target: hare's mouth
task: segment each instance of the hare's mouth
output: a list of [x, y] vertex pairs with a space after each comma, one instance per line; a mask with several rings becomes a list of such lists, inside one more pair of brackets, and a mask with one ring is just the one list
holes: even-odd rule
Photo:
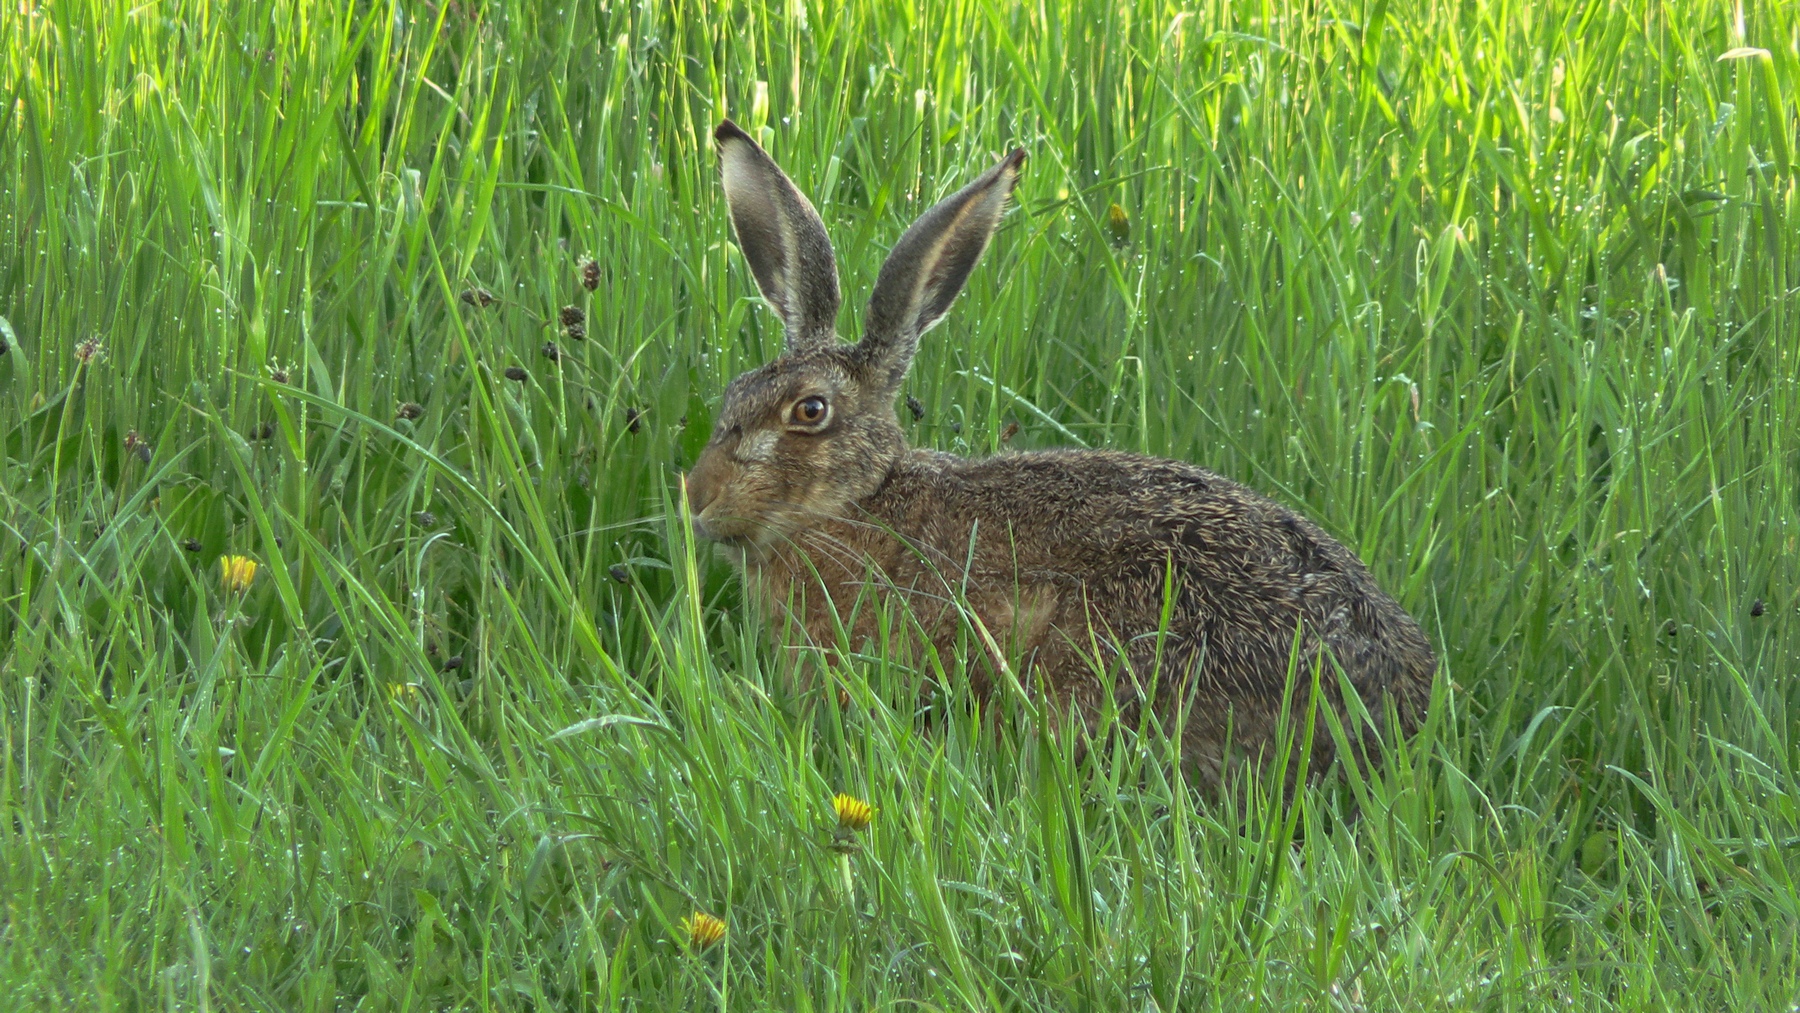
[[762, 526], [736, 516], [707, 516], [708, 510], [694, 519], [695, 533], [722, 546], [740, 551], [754, 549], [761, 540], [763, 533]]

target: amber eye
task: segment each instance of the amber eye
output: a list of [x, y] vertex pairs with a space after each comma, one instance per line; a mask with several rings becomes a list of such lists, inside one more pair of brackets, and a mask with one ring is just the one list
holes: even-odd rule
[[819, 396], [809, 396], [795, 403], [791, 413], [792, 421], [796, 424], [807, 426], [816, 426], [824, 422], [828, 415], [829, 408], [826, 400]]

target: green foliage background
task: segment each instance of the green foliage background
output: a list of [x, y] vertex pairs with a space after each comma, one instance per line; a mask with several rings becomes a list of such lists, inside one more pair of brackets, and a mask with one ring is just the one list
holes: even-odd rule
[[[23, 0], [0, 19], [0, 1004], [9, 1009], [1248, 1009], [1791, 1008], [1800, 961], [1800, 785], [1795, 782], [1800, 661], [1800, 208], [1795, 179], [1800, 7], [1790, 0], [1410, 0], [847, 3], [122, 2]], [[986, 725], [956, 692], [915, 715], [914, 675], [861, 656], [808, 691], [789, 685], [724, 569], [680, 526], [675, 477], [697, 451], [722, 383], [781, 342], [728, 238], [708, 129], [724, 114], [755, 130], [815, 201], [839, 245], [849, 336], [884, 249], [916, 214], [1018, 144], [1032, 152], [1017, 209], [912, 376], [918, 443], [966, 452], [1084, 442], [1192, 459], [1302, 508], [1359, 551], [1440, 645], [1445, 664], [1431, 723], [1374, 783], [1333, 778], [1288, 807], [1193, 798], [1154, 733], [1084, 757], [1011, 700]], [[832, 852], [829, 797], [844, 789], [879, 807], [855, 854]], [[692, 952], [679, 920], [699, 909], [727, 920], [725, 942]], [[248, 593], [221, 587], [222, 556], [261, 562]], [[568, 305], [585, 311], [584, 340], [558, 326]], [[598, 262], [598, 289], [578, 286], [580, 257]]]

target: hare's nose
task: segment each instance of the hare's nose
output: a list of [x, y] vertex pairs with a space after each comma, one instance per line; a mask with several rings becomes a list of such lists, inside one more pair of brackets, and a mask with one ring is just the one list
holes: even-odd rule
[[723, 482], [723, 463], [720, 459], [720, 455], [714, 448], [708, 447], [700, 456], [695, 465], [683, 478], [691, 514], [697, 518], [716, 500]]

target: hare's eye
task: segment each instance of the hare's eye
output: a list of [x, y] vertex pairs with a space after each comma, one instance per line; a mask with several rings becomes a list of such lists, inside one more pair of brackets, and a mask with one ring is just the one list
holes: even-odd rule
[[791, 413], [792, 421], [796, 424], [807, 426], [817, 426], [824, 422], [829, 412], [828, 402], [821, 396], [809, 396], [795, 403]]

